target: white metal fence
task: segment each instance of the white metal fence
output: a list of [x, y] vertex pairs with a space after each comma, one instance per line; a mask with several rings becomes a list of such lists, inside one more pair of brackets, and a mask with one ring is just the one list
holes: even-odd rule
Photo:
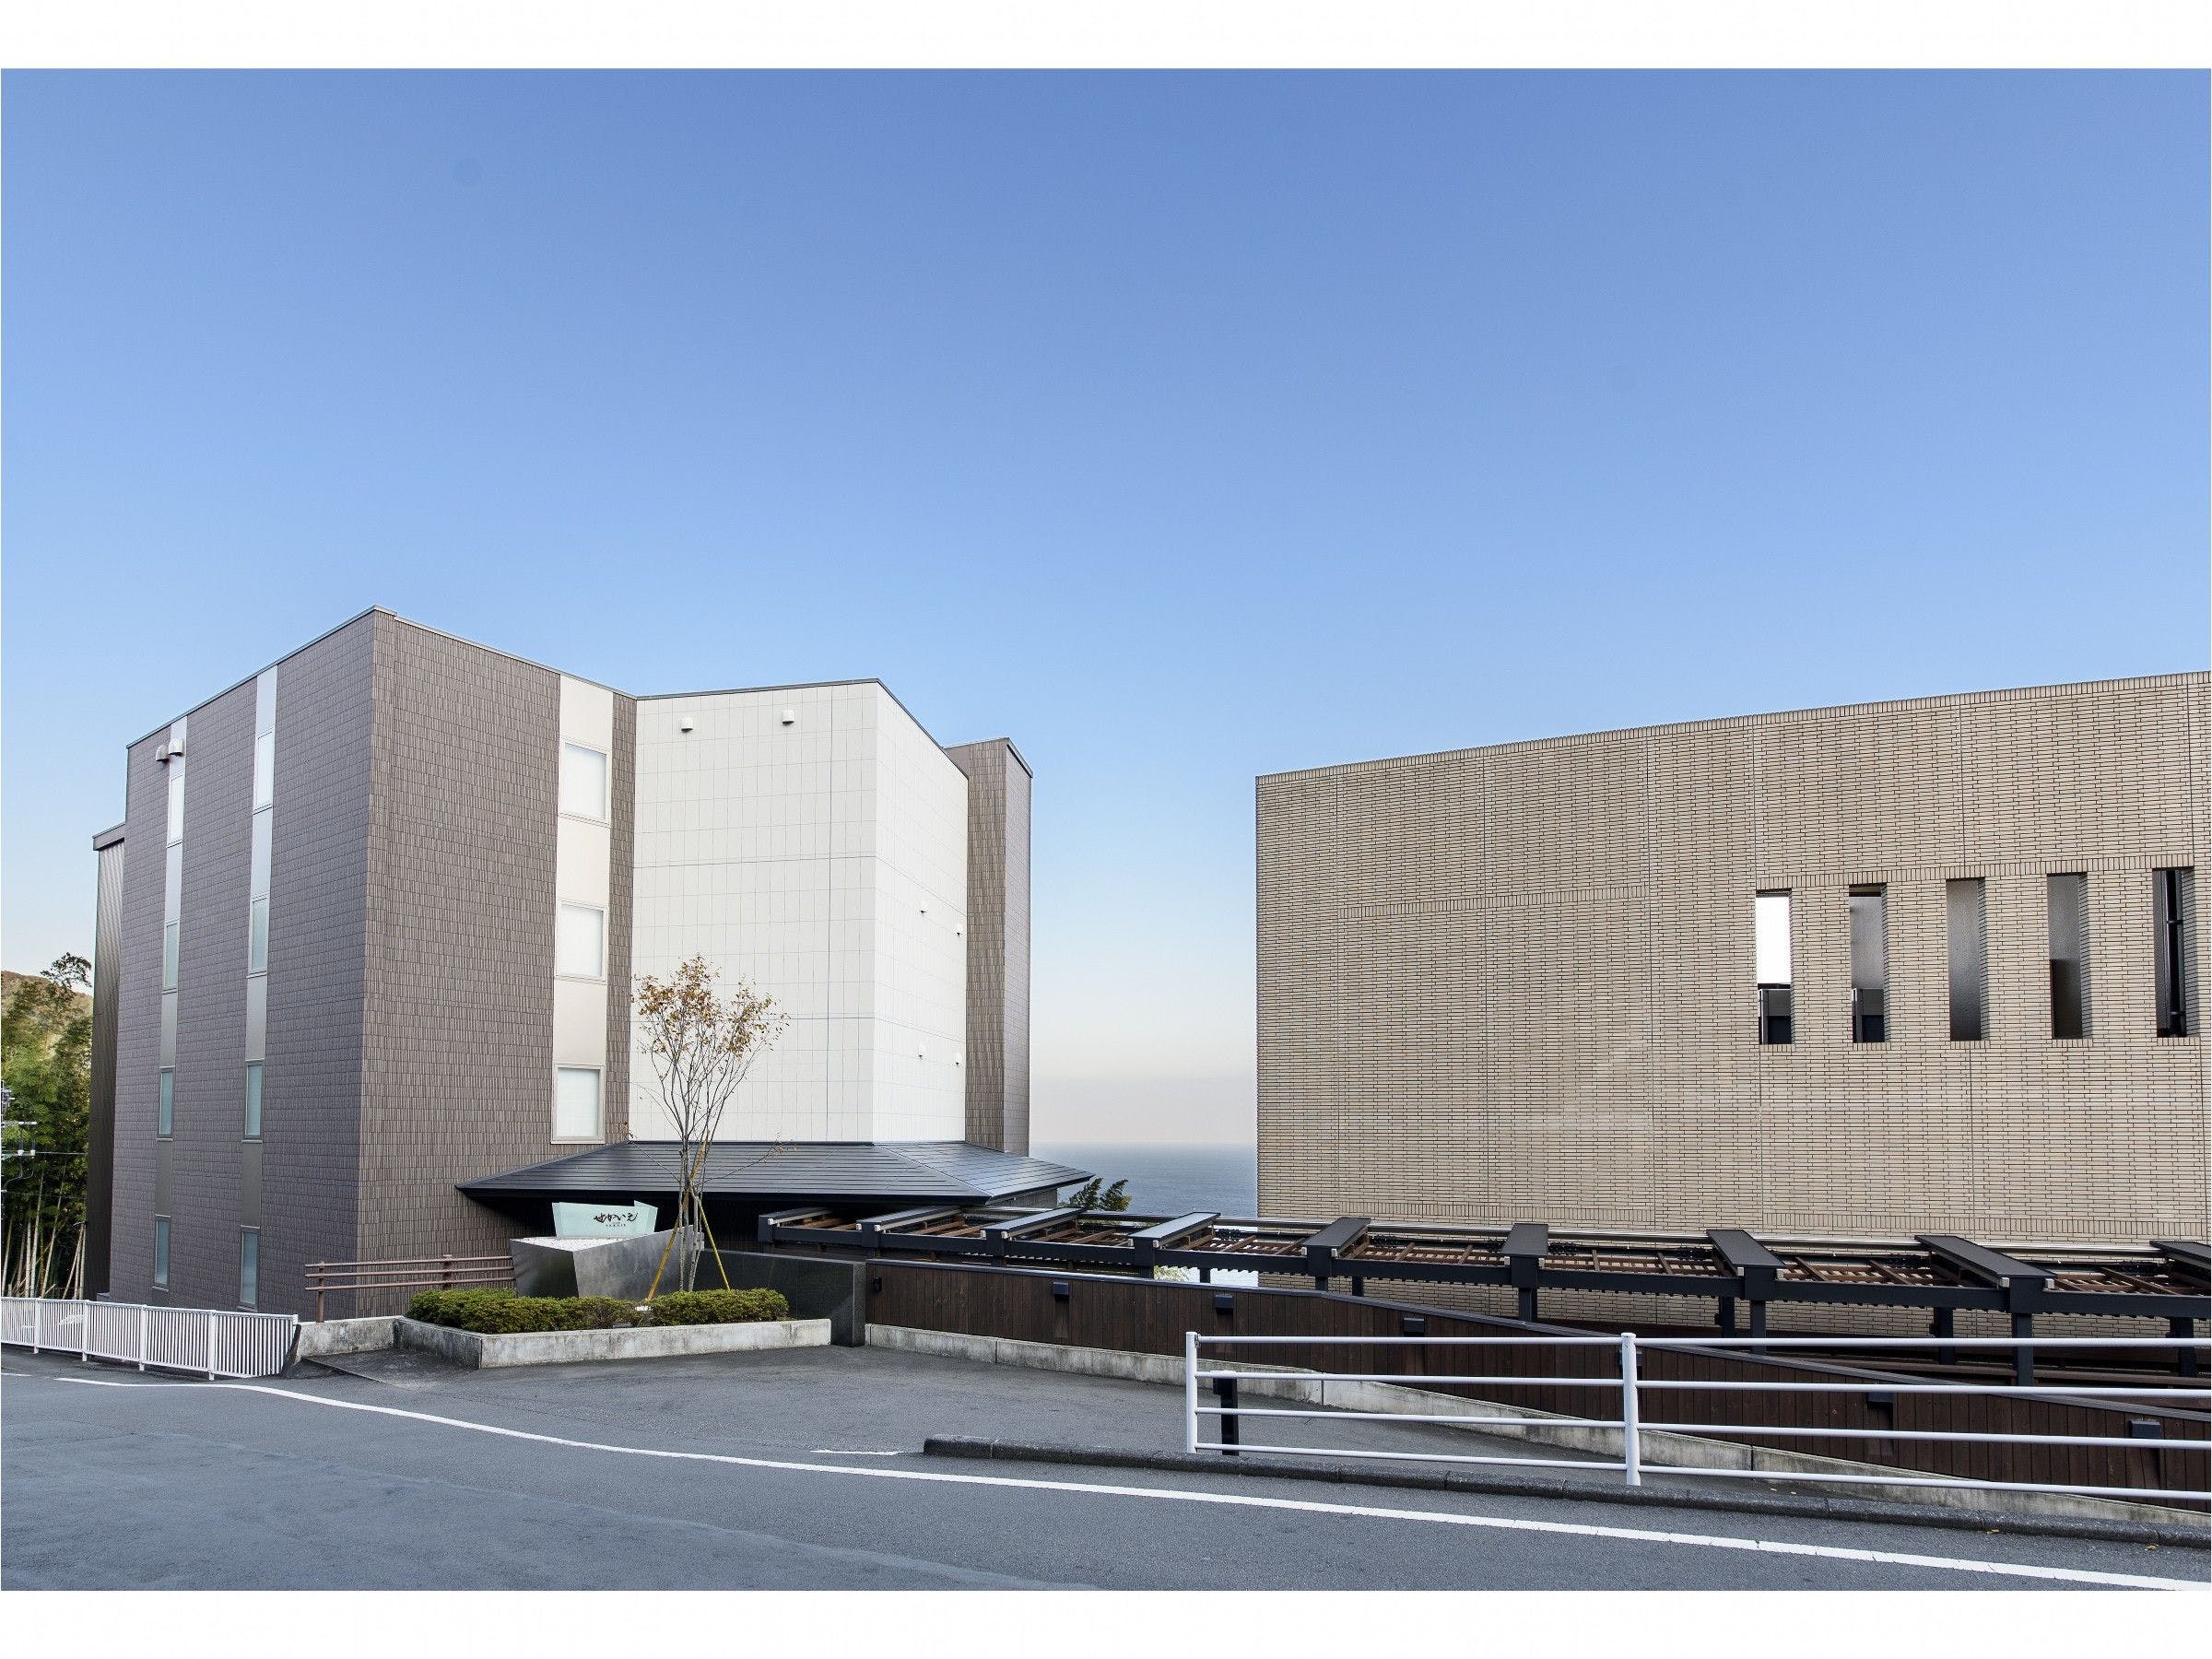
[[[2043, 1445], [2207, 1452], [2206, 1441], [2112, 1436], [1667, 1420], [1663, 1400], [1673, 1392], [1979, 1396], [2168, 1405], [2196, 1413], [2212, 1404], [2212, 1387], [2194, 1381], [2203, 1364], [2189, 1368], [2190, 1382], [2147, 1385], [1991, 1383], [1893, 1379], [1862, 1372], [1830, 1380], [1687, 1379], [1643, 1376], [1641, 1360], [1653, 1351], [1817, 1348], [2164, 1350], [2181, 1367], [2212, 1347], [2212, 1337], [1644, 1338], [1635, 1335], [1573, 1336], [1220, 1336], [1185, 1332], [1185, 1448], [1191, 1452], [1573, 1468], [1620, 1472], [1629, 1486], [1641, 1485], [1653, 1435]], [[1201, 1349], [1242, 1346], [1280, 1349], [1353, 1347], [1445, 1349], [1603, 1348], [1618, 1354], [1611, 1375], [1418, 1373], [1207, 1367]], [[1499, 1434], [1598, 1430], [1619, 1455], [1570, 1458], [1258, 1443], [1241, 1438], [1247, 1418], [1441, 1424]], [[1420, 1389], [1438, 1385], [1568, 1388], [1592, 1391], [1593, 1414], [1478, 1415], [1484, 1402], [1469, 1399], [1467, 1414], [1242, 1405], [1240, 1388], [1248, 1382], [1274, 1394], [1292, 1386], [1359, 1383]], [[1895, 1474], [1684, 1465], [1669, 1458], [1664, 1472], [1679, 1477], [2030, 1491], [2151, 1500], [2212, 1501], [2212, 1490], [1982, 1479], [1898, 1470]], [[1201, 1405], [1202, 1384], [1209, 1384], [1219, 1404]], [[1203, 1438], [1203, 1421], [1211, 1418], [1216, 1438]]]
[[209, 1378], [249, 1379], [277, 1375], [291, 1362], [299, 1324], [295, 1315], [98, 1301], [9, 1297], [0, 1300], [0, 1343], [39, 1351], [134, 1364], [142, 1371], [150, 1368], [194, 1372]]

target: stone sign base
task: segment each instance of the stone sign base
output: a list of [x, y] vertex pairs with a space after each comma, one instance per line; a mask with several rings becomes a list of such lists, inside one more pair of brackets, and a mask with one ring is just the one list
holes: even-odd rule
[[670, 1290], [680, 1267], [679, 1252], [669, 1248], [673, 1232], [666, 1231], [624, 1238], [533, 1237], [511, 1240], [516, 1295], [550, 1297], [605, 1296], [628, 1300], [643, 1300], [666, 1251], [669, 1256], [661, 1288]]

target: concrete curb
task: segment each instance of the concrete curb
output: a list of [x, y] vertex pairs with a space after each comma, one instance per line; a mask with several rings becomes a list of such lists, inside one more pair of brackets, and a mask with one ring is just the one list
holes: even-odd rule
[[[2203, 1549], [2212, 1547], [2212, 1531], [2160, 1523], [1981, 1512], [1847, 1498], [1750, 1490], [1729, 1493], [1589, 1485], [1561, 1477], [1511, 1476], [1467, 1470], [1437, 1472], [1373, 1469], [1323, 1461], [1285, 1461], [1250, 1453], [1235, 1457], [1141, 1452], [960, 1436], [930, 1436], [924, 1442], [925, 1456], [1130, 1468], [1519, 1497], [1533, 1497], [1632, 1506], [1700, 1510], [2068, 1538]], [[1665, 1471], [1646, 1471], [1663, 1480]]]
[[[1907, 1512], [1934, 1508], [1956, 1510], [1968, 1525], [1984, 1524], [1984, 1517], [2194, 1527], [2192, 1516], [2173, 1509], [2084, 1495], [1955, 1487], [1915, 1487], [1910, 1483], [1911, 1471], [1677, 1432], [1646, 1430], [1641, 1437], [1646, 1474], [1662, 1474], [1668, 1468], [1726, 1468], [1798, 1481], [1838, 1476], [1899, 1476], [1900, 1479], [1855, 1483], [1855, 1501], [1895, 1505]], [[1621, 1455], [1619, 1431], [1509, 1404], [1377, 1382], [1324, 1383], [1300, 1369], [1240, 1362], [1245, 1394], [1319, 1406], [1397, 1415], [1512, 1417], [1516, 1424], [1482, 1432], [1618, 1460]], [[867, 1340], [874, 1346], [995, 1364], [1182, 1388], [1182, 1356], [1083, 1347], [872, 1324]]]

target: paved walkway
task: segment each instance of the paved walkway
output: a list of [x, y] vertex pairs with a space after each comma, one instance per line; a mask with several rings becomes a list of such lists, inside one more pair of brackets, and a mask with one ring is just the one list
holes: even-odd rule
[[1178, 1391], [876, 1350], [830, 1350], [466, 1373], [397, 1358], [363, 1364], [365, 1372], [242, 1386], [161, 1379], [8, 1351], [1, 1436], [6, 1587], [737, 1587], [2069, 1588], [2203, 1583], [2202, 1552], [1618, 1505], [1434, 1492], [1159, 1472], [957, 1462], [915, 1454], [933, 1432], [1173, 1449], [1181, 1439]]

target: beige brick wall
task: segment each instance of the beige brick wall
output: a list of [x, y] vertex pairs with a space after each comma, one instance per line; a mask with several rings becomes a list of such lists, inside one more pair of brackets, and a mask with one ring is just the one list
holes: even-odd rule
[[[1264, 777], [1257, 782], [1260, 1182], [1262, 1212], [1683, 1230], [1731, 1223], [1782, 1232], [1877, 1238], [1943, 1230], [2006, 1241], [2206, 1235], [2207, 1055], [2200, 1039], [2154, 1035], [2151, 869], [2207, 864], [2212, 675], [2192, 674], [1733, 719], [1473, 749]], [[2045, 876], [2089, 872], [2091, 1037], [2065, 1043], [2049, 1038]], [[1948, 1040], [1945, 880], [1970, 875], [1987, 880], [1990, 1036], [1977, 1044]], [[1847, 890], [1875, 882], [1888, 887], [1891, 1041], [1850, 1041]], [[1796, 1033], [1789, 1047], [1756, 1044], [1751, 899], [1769, 888], [1793, 890]]]

